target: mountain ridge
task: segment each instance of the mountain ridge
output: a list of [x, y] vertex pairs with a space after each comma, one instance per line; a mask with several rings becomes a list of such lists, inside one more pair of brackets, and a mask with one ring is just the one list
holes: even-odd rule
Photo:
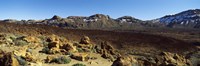
[[15, 20], [11, 19], [1, 20], [1, 22], [15, 23], [20, 24], [44, 24], [61, 27], [72, 28], [83, 28], [83, 29], [87, 28], [92, 29], [96, 28], [99, 29], [104, 28], [121, 29], [129, 29], [136, 28], [153, 27], [159, 27], [176, 28], [200, 28], [200, 9], [191, 9], [172, 15], [167, 15], [160, 18], [149, 20], [144, 20], [138, 19], [134, 17], [130, 16], [123, 16], [115, 19], [110, 17], [109, 15], [100, 14], [96, 14], [89, 16], [69, 16], [65, 18], [63, 18], [59, 16], [55, 15], [51, 18], [50, 19], [38, 20]]

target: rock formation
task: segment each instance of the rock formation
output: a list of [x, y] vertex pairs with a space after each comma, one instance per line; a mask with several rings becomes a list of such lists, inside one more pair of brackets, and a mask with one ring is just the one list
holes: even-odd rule
[[15, 55], [14, 54], [10, 52], [10, 53], [1, 52], [0, 55], [1, 53], [0, 62], [0, 66], [20, 66], [18, 60], [17, 60]]

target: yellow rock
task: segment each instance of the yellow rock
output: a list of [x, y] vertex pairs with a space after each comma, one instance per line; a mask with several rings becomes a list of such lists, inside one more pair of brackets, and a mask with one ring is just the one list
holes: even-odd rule
[[89, 54], [87, 53], [73, 53], [71, 57], [74, 59], [81, 61], [87, 61], [88, 59], [87, 58]]

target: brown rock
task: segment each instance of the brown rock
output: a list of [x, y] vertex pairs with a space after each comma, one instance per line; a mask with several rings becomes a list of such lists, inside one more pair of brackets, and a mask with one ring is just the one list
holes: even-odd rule
[[160, 54], [161, 58], [159, 58], [159, 63], [160, 61], [161, 65], [171, 65], [180, 66], [184, 66], [187, 65], [185, 66], [190, 65], [192, 64], [188, 64], [191, 62], [189, 61], [183, 56], [176, 54], [168, 52], [163, 52]]
[[60, 48], [60, 46], [58, 42], [52, 42], [48, 44], [48, 47], [49, 49], [54, 48]]
[[90, 44], [90, 38], [87, 36], [83, 36], [85, 37], [81, 38], [80, 44]]
[[61, 53], [59, 48], [54, 47], [50, 49], [49, 53], [52, 54]]
[[126, 57], [118, 57], [117, 60], [114, 61], [112, 65], [113, 66], [132, 66], [132, 63], [130, 58]]
[[50, 55], [48, 55], [45, 60], [46, 63], [50, 63], [55, 57], [56, 59], [56, 56]]
[[54, 42], [59, 41], [59, 36], [52, 34], [54, 35], [49, 36], [46, 41], [49, 42]]
[[39, 38], [37, 38], [33, 36], [26, 36], [22, 39], [24, 40], [31, 43], [39, 43], [40, 42]]
[[25, 57], [27, 48], [27, 46], [22, 46], [24, 47], [20, 48], [19, 49], [14, 51], [14, 54], [17, 56], [21, 56]]
[[3, 54], [3, 55], [0, 59], [0, 66], [19, 66], [19, 62], [18, 61], [15, 57], [13, 53], [7, 53]]
[[68, 52], [73, 52], [78, 51], [76, 49], [73, 45], [68, 43], [69, 44], [62, 44], [64, 45], [60, 48], [66, 50]]
[[101, 46], [102, 52], [100, 53], [107, 53], [113, 55], [117, 54], [113, 51], [116, 50], [107, 42], [103, 42], [102, 44], [101, 42]]
[[87, 61], [88, 59], [88, 55], [90, 54], [84, 53], [73, 53], [71, 57], [71, 58], [81, 61]]
[[31, 53], [27, 52], [26, 55], [25, 59], [27, 60], [25, 61], [34, 62], [37, 60], [35, 58]]
[[102, 42], [101, 45], [101, 47], [100, 51], [98, 51], [101, 55], [102, 53], [102, 57], [108, 59], [112, 60], [113, 62], [114, 60], [114, 59], [120, 55], [121, 54], [117, 53], [115, 49], [107, 42]]

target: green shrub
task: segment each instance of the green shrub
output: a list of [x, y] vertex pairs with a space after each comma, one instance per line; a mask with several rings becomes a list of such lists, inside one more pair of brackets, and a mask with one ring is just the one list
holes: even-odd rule
[[48, 47], [44, 47], [41, 52], [44, 53], [50, 54], [49, 53], [50, 49]]
[[14, 42], [16, 46], [21, 46], [28, 45], [28, 42], [21, 40], [15, 40]]
[[73, 65], [71, 66], [86, 66], [86, 65], [81, 63], [77, 63]]
[[82, 48], [77, 48], [78, 52], [84, 52]]
[[49, 42], [46, 41], [47, 37], [46, 39], [46, 36], [40, 36], [38, 37], [41, 41], [39, 42], [44, 45], [42, 46], [48, 46]]
[[16, 58], [21, 66], [26, 66], [28, 64], [27, 61], [20, 56], [16, 56]]
[[67, 64], [71, 62], [71, 58], [63, 56], [62, 57], [56, 58], [55, 58], [49, 63], [54, 63], [63, 64]]

